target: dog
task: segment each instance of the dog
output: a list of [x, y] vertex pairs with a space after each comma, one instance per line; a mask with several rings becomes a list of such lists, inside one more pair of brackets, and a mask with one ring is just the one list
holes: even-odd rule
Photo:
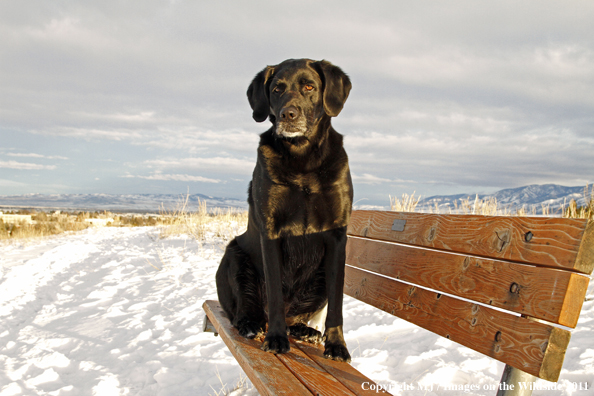
[[[223, 310], [240, 335], [251, 338], [261, 335], [269, 325], [261, 349], [274, 353], [286, 353], [291, 349], [287, 335], [314, 343], [324, 342], [324, 356], [333, 360], [350, 362], [351, 358], [344, 340], [342, 306], [345, 264], [346, 232], [352, 211], [353, 190], [347, 155], [343, 147], [343, 137], [331, 126], [331, 119], [340, 113], [351, 89], [350, 79], [340, 68], [324, 60], [290, 59], [274, 66], [268, 66], [257, 74], [248, 88], [247, 95], [255, 122], [271, 121], [272, 127], [260, 136], [256, 163], [248, 190], [249, 218], [246, 232], [232, 240], [227, 247], [216, 274], [217, 293]], [[327, 309], [324, 334], [308, 326], [308, 321]]]

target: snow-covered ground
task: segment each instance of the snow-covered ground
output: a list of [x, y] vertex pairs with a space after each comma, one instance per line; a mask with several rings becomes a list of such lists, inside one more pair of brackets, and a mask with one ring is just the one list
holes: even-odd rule
[[[44, 239], [0, 244], [0, 395], [224, 395], [253, 395], [257, 394], [219, 337], [202, 332], [203, 317], [202, 301], [216, 298], [214, 277], [225, 242], [214, 237], [203, 243], [186, 237], [159, 239], [158, 229], [148, 228], [101, 228]], [[393, 386], [392, 393], [406, 395], [493, 395], [500, 378], [503, 364], [347, 297], [344, 306], [346, 339], [356, 368], [381, 385]], [[594, 301], [587, 301], [572, 337], [557, 390], [536, 390], [533, 395], [594, 395]], [[481, 388], [467, 393], [444, 389], [452, 385]], [[419, 390], [418, 384], [433, 385], [433, 390]], [[590, 285], [588, 296], [594, 296], [594, 286]], [[399, 391], [397, 386], [417, 389]], [[546, 386], [551, 383], [539, 380], [538, 385]]]

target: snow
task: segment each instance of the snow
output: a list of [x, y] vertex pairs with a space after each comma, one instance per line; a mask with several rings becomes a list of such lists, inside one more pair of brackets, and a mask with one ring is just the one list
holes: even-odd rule
[[[253, 395], [257, 393], [219, 337], [202, 332], [203, 317], [202, 301], [216, 298], [214, 276], [226, 242], [213, 235], [203, 242], [184, 236], [160, 239], [158, 229], [150, 227], [135, 228], [95, 228], [76, 233], [35, 240], [0, 244], [0, 395]], [[396, 395], [495, 395], [504, 364], [345, 296], [345, 336], [356, 368]], [[594, 300], [585, 304], [578, 325], [573, 333], [557, 390], [536, 390], [532, 395], [594, 395]], [[536, 384], [546, 388], [552, 384], [539, 380]], [[589, 298], [594, 295], [592, 283], [588, 292]]]

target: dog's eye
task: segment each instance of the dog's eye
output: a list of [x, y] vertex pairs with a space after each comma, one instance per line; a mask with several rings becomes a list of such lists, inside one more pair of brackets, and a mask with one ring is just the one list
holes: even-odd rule
[[312, 91], [314, 88], [314, 86], [310, 84], [308, 84], [304, 86], [305, 90], [308, 91]]
[[273, 89], [273, 93], [278, 93], [282, 92], [282, 88], [278, 86], [277, 86]]

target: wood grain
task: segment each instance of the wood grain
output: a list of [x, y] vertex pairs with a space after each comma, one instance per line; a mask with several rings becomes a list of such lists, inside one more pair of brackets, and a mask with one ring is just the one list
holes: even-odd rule
[[[350, 395], [367, 396], [378, 393], [369, 389], [375, 383], [359, 372], [348, 363], [332, 361], [323, 357], [323, 347], [309, 344], [291, 339], [291, 350], [286, 354], [275, 355], [261, 350], [261, 342], [241, 337], [225, 316], [218, 301], [205, 301], [203, 307], [209, 319], [254, 385], [262, 395], [280, 395], [284, 394], [307, 395]], [[365, 389], [361, 386], [367, 381]], [[388, 395], [388, 392], [379, 392]]]
[[388, 395], [391, 394], [384, 390], [370, 390], [378, 388], [370, 386], [376, 384], [358, 371], [349, 364], [328, 359], [323, 356], [323, 347], [318, 347], [308, 343], [297, 341], [296, 346], [304, 352], [321, 367], [333, 376], [356, 395], [363, 396], [377, 395], [379, 393]]
[[221, 337], [244, 371], [261, 395], [303, 395], [311, 396], [312, 394], [275, 355], [261, 350], [261, 343], [241, 336], [225, 316], [218, 301], [207, 301], [203, 304], [203, 308]]
[[277, 355], [278, 359], [283, 362], [288, 369], [315, 395], [328, 396], [353, 395], [353, 393], [332, 375], [325, 370], [313, 360], [293, 341], [289, 353]]
[[589, 221], [579, 250], [578, 255], [576, 262], [576, 268], [579, 268], [583, 272], [589, 274], [593, 273], [594, 267], [594, 221]]
[[[594, 267], [592, 248], [592, 243], [581, 245], [589, 221], [582, 219], [535, 217], [480, 216], [474, 215], [446, 215], [400, 212], [368, 211], [353, 211], [348, 231], [350, 235], [372, 238], [433, 248], [471, 255], [566, 269], [589, 274]], [[404, 231], [392, 231], [393, 220], [406, 220]], [[587, 236], [594, 232], [590, 225]], [[581, 260], [577, 260], [579, 252]]]
[[545, 324], [444, 295], [347, 266], [345, 273], [345, 293], [362, 301], [470, 348], [535, 376], [551, 381], [557, 381], [571, 332]]
[[589, 281], [589, 277], [571, 272], [462, 255], [448, 252], [354, 237], [349, 237], [347, 245], [347, 264], [432, 289], [555, 323], [574, 328], [577, 323]]

